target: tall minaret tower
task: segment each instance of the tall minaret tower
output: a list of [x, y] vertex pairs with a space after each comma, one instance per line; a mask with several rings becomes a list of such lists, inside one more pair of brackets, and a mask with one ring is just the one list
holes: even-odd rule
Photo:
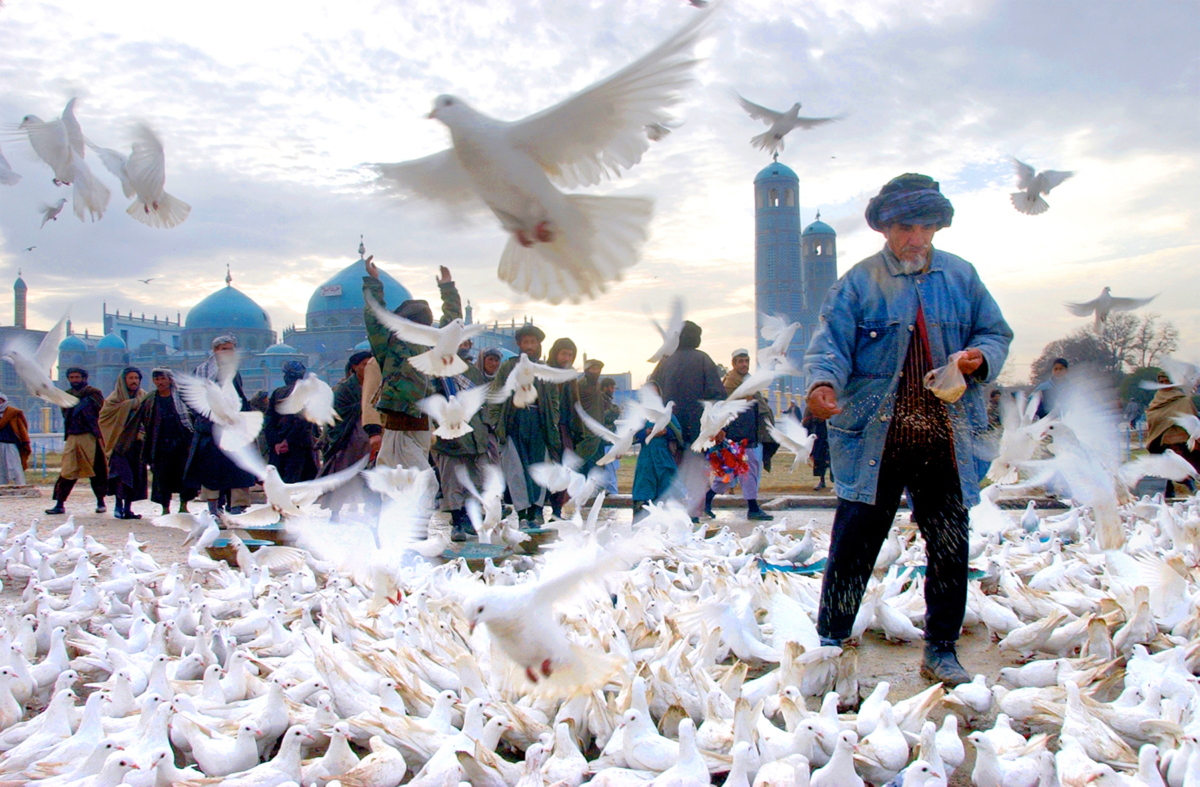
[[[800, 322], [805, 302], [805, 285], [801, 258], [799, 193], [797, 173], [776, 160], [758, 173], [754, 181], [755, 217], [755, 280], [756, 310], [758, 314], [778, 315], [791, 322]], [[796, 368], [801, 368], [809, 334], [806, 326], [796, 332], [787, 354]], [[761, 317], [756, 315], [756, 347], [763, 347], [768, 343], [760, 337]]]
[[14, 284], [14, 326], [21, 329], [27, 329], [27, 286], [21, 277], [21, 271], [19, 270], [17, 279]]

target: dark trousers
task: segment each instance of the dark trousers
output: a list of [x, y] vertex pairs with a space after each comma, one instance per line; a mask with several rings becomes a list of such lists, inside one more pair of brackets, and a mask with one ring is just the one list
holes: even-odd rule
[[817, 628], [821, 636], [842, 640], [849, 636], [878, 553], [892, 525], [903, 489], [907, 489], [913, 514], [927, 545], [926, 602], [926, 639], [933, 641], [957, 641], [966, 605], [969, 524], [950, 442], [932, 447], [916, 448], [889, 445], [885, 450], [874, 505], [840, 499], [835, 515], [826, 570], [824, 575]]
[[[67, 500], [76, 483], [76, 479], [64, 479], [60, 477], [56, 481], [53, 492], [54, 500], [60, 505]], [[108, 491], [107, 479], [98, 475], [95, 475], [89, 479], [92, 490], [99, 504], [103, 504]]]

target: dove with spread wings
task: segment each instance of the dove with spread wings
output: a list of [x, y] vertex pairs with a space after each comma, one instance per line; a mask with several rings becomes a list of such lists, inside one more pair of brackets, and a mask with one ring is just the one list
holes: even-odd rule
[[593, 298], [637, 262], [652, 213], [652, 201], [646, 198], [565, 194], [558, 187], [592, 186], [635, 166], [652, 143], [646, 129], [671, 121], [666, 109], [679, 102], [697, 61], [692, 53], [712, 13], [711, 7], [644, 57], [556, 105], [516, 121], [503, 121], [484, 115], [456, 96], [438, 96], [428, 117], [442, 121], [450, 131], [452, 148], [430, 156], [401, 163], [372, 165], [382, 186], [446, 204], [459, 211], [482, 201], [511, 236], [501, 256], [498, 275], [515, 290], [552, 303]]
[[783, 111], [772, 110], [749, 101], [740, 95], [735, 93], [736, 98], [741, 106], [753, 119], [761, 121], [770, 126], [768, 131], [751, 139], [751, 145], [774, 155], [785, 148], [784, 137], [796, 128], [807, 130], [817, 126], [843, 119], [843, 115], [827, 117], [799, 117], [801, 102], [795, 102], [790, 109]]
[[73, 407], [79, 403], [78, 398], [56, 387], [50, 377], [50, 373], [58, 357], [58, 345], [65, 338], [68, 315], [64, 315], [56, 325], [46, 334], [35, 352], [31, 355], [23, 351], [19, 343], [8, 344], [0, 358], [11, 364], [31, 395], [63, 408]]
[[1047, 211], [1050, 206], [1040, 195], [1049, 193], [1053, 189], [1075, 174], [1071, 171], [1062, 171], [1046, 170], [1038, 173], [1032, 166], [1013, 158], [1012, 162], [1017, 176], [1019, 191], [1011, 193], [1011, 201], [1017, 210], [1028, 215], [1039, 215]]

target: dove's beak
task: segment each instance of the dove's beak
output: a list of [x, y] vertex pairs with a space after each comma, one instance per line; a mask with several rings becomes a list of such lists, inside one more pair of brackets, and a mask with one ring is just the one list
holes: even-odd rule
[[473, 621], [469, 622], [469, 634], [473, 635], [476, 625], [476, 621]]
[[431, 110], [425, 117], [427, 119], [435, 119], [436, 117], [436, 108], [435, 110]]

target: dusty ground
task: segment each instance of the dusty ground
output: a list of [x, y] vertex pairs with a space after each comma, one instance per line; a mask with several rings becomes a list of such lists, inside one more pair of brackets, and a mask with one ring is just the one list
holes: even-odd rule
[[[186, 550], [180, 546], [181, 531], [158, 528], [148, 523], [160, 507], [147, 501], [136, 503], [133, 510], [145, 517], [141, 520], [123, 521], [112, 518], [111, 511], [104, 515], [94, 514], [94, 499], [87, 488], [77, 488], [65, 507], [76, 523], [85, 526], [88, 533], [110, 548], [123, 549], [130, 534], [147, 544], [145, 549], [161, 563], [180, 562], [186, 558]], [[864, 698], [880, 681], [887, 680], [891, 685], [890, 696], [897, 701], [924, 690], [928, 684], [918, 675], [923, 643], [891, 644], [869, 633], [859, 647], [860, 690]], [[960, 659], [969, 672], [986, 674], [989, 684], [998, 680], [999, 669], [1019, 663], [1001, 652], [981, 629], [965, 631], [959, 643]], [[20, 498], [0, 497], [0, 522], [14, 521], [22, 528], [36, 516], [43, 524], [41, 530], [46, 532], [65, 521], [66, 516], [47, 516], [43, 510], [52, 504], [45, 488], [41, 498]], [[802, 527], [812, 520], [827, 535], [833, 516], [832, 509], [793, 509], [775, 515], [777, 520], [786, 517], [794, 527]], [[715, 527], [726, 526], [740, 534], [747, 534], [754, 525], [746, 520], [744, 508], [718, 508]], [[951, 783], [952, 787], [970, 784], [969, 775], [973, 762], [973, 752], [968, 744], [968, 758]], [[0, 596], [0, 604], [19, 596], [21, 587], [6, 586]], [[986, 717], [975, 722], [982, 728], [991, 727], [992, 717]], [[630, 516], [629, 509], [613, 509], [614, 516]], [[802, 490], [808, 493], [813, 483], [810, 475]], [[940, 722], [943, 712], [937, 712], [934, 718]], [[622, 482], [622, 492], [629, 487]]]

